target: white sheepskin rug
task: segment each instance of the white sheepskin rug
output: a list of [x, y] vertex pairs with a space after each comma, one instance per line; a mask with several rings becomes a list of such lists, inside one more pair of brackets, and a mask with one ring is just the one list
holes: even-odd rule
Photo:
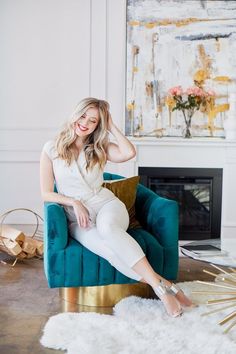
[[227, 334], [223, 334], [223, 330], [232, 322], [220, 327], [217, 322], [233, 310], [229, 309], [203, 318], [201, 314], [213, 308], [205, 305], [206, 296], [190, 294], [192, 290], [217, 290], [211, 286], [192, 282], [177, 283], [199, 306], [191, 309], [185, 307], [183, 316], [174, 318], [168, 316], [161, 301], [153, 299], [145, 299], [134, 296], [127, 297], [119, 302], [114, 308], [113, 315], [108, 315], [88, 312], [76, 313], [62, 313], [51, 317], [45, 326], [43, 335], [40, 341], [42, 345], [49, 348], [65, 350], [69, 354], [164, 354], [198, 354], [204, 352], [208, 354], [236, 354], [236, 325]]

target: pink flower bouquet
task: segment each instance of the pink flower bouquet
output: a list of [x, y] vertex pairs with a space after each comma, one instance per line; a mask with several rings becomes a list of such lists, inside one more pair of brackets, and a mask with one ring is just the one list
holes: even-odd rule
[[183, 114], [186, 126], [185, 135], [186, 138], [192, 137], [191, 136], [190, 128], [191, 124], [191, 120], [194, 113], [198, 110], [205, 111], [208, 104], [214, 99], [216, 95], [213, 90], [204, 90], [201, 88], [196, 86], [190, 87], [185, 90], [180, 86], [169, 88], [168, 92], [168, 96], [166, 102], [169, 107], [172, 111], [177, 110], [181, 110]]

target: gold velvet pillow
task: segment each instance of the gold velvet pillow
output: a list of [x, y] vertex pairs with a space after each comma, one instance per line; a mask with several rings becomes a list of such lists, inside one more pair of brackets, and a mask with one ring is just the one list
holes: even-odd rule
[[125, 204], [129, 214], [130, 221], [129, 228], [137, 228], [141, 227], [140, 223], [138, 221], [135, 217], [135, 203], [137, 187], [140, 177], [138, 176], [133, 176], [135, 177], [123, 178], [125, 179], [111, 180], [105, 180], [103, 184], [103, 187], [107, 188], [110, 190]]

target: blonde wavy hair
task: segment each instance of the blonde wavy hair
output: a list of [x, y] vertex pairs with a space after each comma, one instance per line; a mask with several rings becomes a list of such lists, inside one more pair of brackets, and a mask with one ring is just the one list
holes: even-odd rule
[[58, 157], [66, 161], [69, 166], [75, 159], [72, 147], [77, 137], [74, 127], [74, 123], [90, 108], [97, 108], [99, 116], [99, 121], [97, 126], [91, 134], [87, 136], [84, 142], [84, 148], [85, 156], [87, 164], [86, 169], [91, 169], [97, 164], [99, 164], [100, 168], [104, 168], [106, 161], [106, 149], [109, 141], [107, 127], [108, 129], [109, 108], [109, 104], [107, 101], [89, 97], [85, 98], [78, 103], [70, 119], [66, 122], [56, 138], [55, 142], [55, 146], [58, 154]]

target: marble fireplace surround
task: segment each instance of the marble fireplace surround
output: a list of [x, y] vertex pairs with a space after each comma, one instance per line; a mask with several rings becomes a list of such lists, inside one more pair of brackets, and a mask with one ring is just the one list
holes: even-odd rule
[[129, 137], [130, 141], [135, 145], [137, 153], [135, 158], [129, 161], [124, 164], [120, 164], [118, 173], [125, 176], [138, 175], [138, 167], [160, 167], [207, 168], [223, 168], [222, 200], [221, 233], [221, 240], [235, 238], [236, 240], [236, 149], [236, 140], [229, 140], [218, 138], [193, 138], [189, 139], [177, 138], [137, 138]]

